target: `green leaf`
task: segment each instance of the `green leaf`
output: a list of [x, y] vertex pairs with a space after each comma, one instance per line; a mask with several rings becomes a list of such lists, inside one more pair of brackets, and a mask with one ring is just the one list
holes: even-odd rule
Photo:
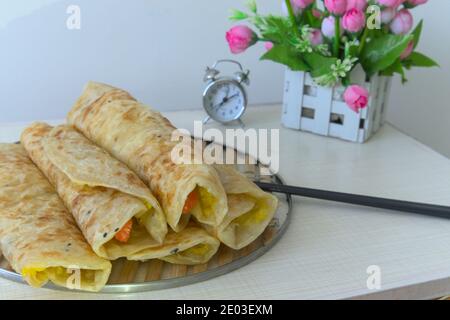
[[432, 67], [439, 66], [438, 63], [433, 60], [425, 55], [418, 52], [413, 52], [406, 60], [405, 62], [409, 64], [410, 66], [421, 67]]
[[404, 51], [413, 37], [412, 35], [405, 36], [403, 35], [395, 35], [387, 34], [378, 38], [372, 39], [372, 41], [368, 42], [360, 57], [360, 61], [364, 69], [369, 77], [380, 71], [385, 69], [392, 65], [400, 56]]
[[407, 80], [403, 65], [402, 66], [402, 61], [399, 59], [397, 59], [393, 64], [384, 70], [379, 73], [384, 76], [392, 76], [396, 73], [400, 75], [402, 79], [402, 83], [408, 82], [407, 81]]
[[306, 24], [313, 28], [319, 28], [320, 30], [321, 24], [321, 19], [316, 18], [312, 13], [312, 6], [306, 10], [303, 11], [302, 14], [303, 19], [305, 23], [302, 24]]
[[315, 78], [327, 74], [331, 72], [331, 66], [336, 63], [337, 59], [338, 58], [332, 57], [326, 57], [321, 55], [317, 53], [306, 53], [308, 54], [304, 54], [304, 59], [310, 68], [311, 75]]
[[413, 35], [414, 46], [414, 50], [416, 48], [418, 44], [420, 39], [423, 26], [423, 20], [421, 20], [417, 26], [411, 34]]
[[359, 46], [357, 45], [351, 45], [348, 41], [345, 45], [345, 57], [350, 57], [348, 56], [354, 57], [358, 57], [359, 50]]
[[290, 22], [287, 18], [270, 15], [263, 17], [264, 24], [263, 28], [267, 31], [282, 33], [286, 34], [292, 32], [292, 26]]
[[249, 0], [247, 4], [247, 6], [251, 12], [254, 12], [252, 13], [257, 14], [258, 10], [257, 9], [257, 5], [255, 0]]
[[231, 12], [231, 16], [228, 18], [232, 21], [239, 21], [244, 20], [248, 18], [248, 14], [239, 10], [233, 9]]
[[269, 15], [269, 16], [262, 17], [258, 16], [261, 20], [256, 24], [261, 33], [261, 37], [263, 38], [279, 44], [288, 44], [294, 35], [291, 23], [288, 18]]
[[308, 65], [305, 64], [301, 56], [297, 53], [291, 47], [284, 45], [274, 45], [274, 47], [263, 55], [260, 60], [268, 60], [272, 61], [288, 66], [291, 70], [296, 71], [309, 71]]

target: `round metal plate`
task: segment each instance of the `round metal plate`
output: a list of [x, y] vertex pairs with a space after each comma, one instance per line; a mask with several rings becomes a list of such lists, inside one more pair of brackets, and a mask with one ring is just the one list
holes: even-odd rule
[[[240, 250], [232, 250], [222, 244], [217, 254], [206, 264], [194, 266], [174, 265], [158, 260], [153, 260], [145, 262], [130, 261], [123, 259], [113, 261], [113, 269], [108, 283], [100, 293], [127, 293], [157, 290], [177, 287], [196, 283], [226, 274], [242, 267], [252, 262], [272, 248], [282, 236], [290, 223], [292, 204], [291, 196], [283, 194], [276, 194], [279, 200], [279, 206], [273, 219], [263, 234], [250, 245]], [[267, 167], [245, 155], [242, 159], [244, 164], [237, 164], [236, 168], [254, 181], [283, 184], [282, 179], [277, 175], [266, 175], [269, 171]], [[0, 277], [21, 283], [25, 283], [21, 276], [13, 271], [0, 252]], [[60, 290], [70, 290], [50, 284], [46, 284], [45, 288]], [[237, 158], [243, 155], [236, 152]]]

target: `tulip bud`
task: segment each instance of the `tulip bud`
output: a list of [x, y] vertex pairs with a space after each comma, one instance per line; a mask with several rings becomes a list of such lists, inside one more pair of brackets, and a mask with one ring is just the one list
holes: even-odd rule
[[410, 41], [407, 47], [404, 51], [400, 56], [400, 59], [403, 60], [407, 59], [412, 53], [414, 49], [414, 41]]
[[388, 24], [392, 21], [395, 16], [397, 11], [396, 10], [395, 8], [386, 8], [381, 11], [381, 22], [384, 24]]
[[390, 30], [395, 34], [406, 34], [412, 29], [413, 23], [413, 17], [408, 9], [403, 9], [399, 11], [398, 11], [391, 23], [390, 26]]
[[274, 46], [275, 45], [271, 42], [266, 42], [265, 41], [264, 46], [267, 51], [270, 51]]
[[316, 29], [312, 29], [312, 30], [309, 37], [310, 37], [310, 41], [312, 45], [313, 46], [317, 46], [323, 43], [323, 37], [321, 31], [322, 30]]
[[232, 28], [226, 33], [226, 39], [229, 45], [230, 49], [233, 54], [238, 54], [244, 52], [248, 48], [253, 45], [257, 42], [257, 35], [248, 27], [244, 25], [240, 25]]
[[[290, 0], [291, 4], [293, 10], [295, 15], [297, 15], [301, 13], [303, 9], [307, 8], [310, 5], [315, 1], [313, 0]], [[288, 12], [285, 1], [283, 0], [282, 4], [283, 12], [286, 15], [288, 15]]]
[[368, 90], [363, 87], [357, 85], [353, 85], [348, 87], [344, 93], [343, 98], [344, 96], [344, 100], [349, 107], [351, 109], [357, 113], [362, 109], [366, 107], [368, 103], [369, 95]]
[[361, 11], [355, 8], [353, 8], [346, 12], [346, 13], [343, 18], [342, 24], [344, 29], [352, 33], [356, 33], [360, 31], [364, 28], [366, 22], [365, 18], [365, 14]]
[[368, 5], [367, 0], [347, 0], [347, 11], [355, 8], [363, 12], [365, 11]]
[[406, 0], [377, 0], [378, 4], [379, 4], [386, 7], [392, 8], [396, 8], [400, 6]]
[[[329, 17], [324, 18], [322, 22], [321, 30], [324, 36], [330, 39], [334, 38], [335, 36], [335, 19], [333, 16], [329, 16]], [[343, 30], [341, 27], [341, 35], [343, 34]]]
[[346, 12], [347, 8], [347, 0], [325, 0], [324, 3], [327, 10], [334, 15], [339, 16], [341, 16]]

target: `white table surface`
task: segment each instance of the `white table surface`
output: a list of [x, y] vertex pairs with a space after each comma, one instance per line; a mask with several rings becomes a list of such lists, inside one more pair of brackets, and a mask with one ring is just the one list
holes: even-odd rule
[[[37, 289], [0, 279], [0, 299], [47, 299], [51, 298], [70, 299], [118, 298], [147, 299], [286, 299], [413, 298], [425, 299], [443, 296], [450, 293], [450, 221], [302, 198], [295, 198], [292, 222], [286, 234], [272, 250], [248, 266], [223, 276], [197, 284], [178, 288], [146, 293], [114, 295], [65, 292]], [[243, 118], [248, 127], [269, 128], [280, 128], [281, 174], [288, 184], [406, 200], [450, 205], [450, 160], [388, 125], [366, 144], [360, 145], [281, 128], [279, 106], [252, 107]], [[191, 129], [194, 121], [203, 119], [202, 111], [166, 112], [167, 117], [180, 127]], [[26, 123], [16, 124], [0, 124], [0, 142], [16, 142]], [[381, 267], [381, 290], [368, 290], [366, 283], [368, 275], [366, 271], [371, 264]]]

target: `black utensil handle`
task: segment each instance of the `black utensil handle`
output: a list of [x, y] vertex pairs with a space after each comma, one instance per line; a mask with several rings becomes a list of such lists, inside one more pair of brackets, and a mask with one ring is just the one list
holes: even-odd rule
[[374, 197], [369, 196], [352, 194], [329, 191], [306, 188], [267, 183], [257, 182], [255, 183], [264, 190], [268, 191], [288, 194], [311, 198], [364, 206], [412, 213], [429, 216], [450, 219], [450, 207], [430, 204], [420, 203]]

